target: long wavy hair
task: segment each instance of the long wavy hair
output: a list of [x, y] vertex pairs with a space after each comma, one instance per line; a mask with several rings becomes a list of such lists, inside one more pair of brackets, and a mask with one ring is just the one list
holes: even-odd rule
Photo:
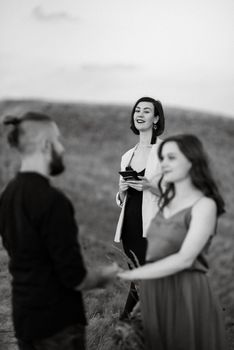
[[133, 107], [131, 114], [131, 118], [130, 127], [133, 132], [138, 135], [139, 135], [139, 130], [135, 127], [134, 120], [134, 116], [135, 110], [137, 106], [140, 102], [149, 102], [153, 104], [154, 108], [154, 116], [158, 116], [159, 118], [157, 123], [157, 127], [156, 129], [152, 128], [152, 133], [151, 144], [155, 144], [156, 142], [157, 136], [161, 135], [163, 133], [165, 126], [165, 121], [163, 108], [161, 102], [150, 97], [143, 97], [139, 99], [138, 99]]
[[[205, 151], [201, 142], [195, 135], [187, 134], [181, 134], [168, 137], [159, 145], [158, 152], [158, 156], [161, 161], [162, 159], [162, 151], [165, 144], [169, 142], [175, 142], [179, 148], [186, 158], [190, 161], [192, 165], [189, 171], [192, 183], [198, 189], [206, 196], [213, 199], [217, 206], [217, 217], [225, 212], [225, 204], [223, 199], [220, 193], [217, 185], [214, 179], [210, 169], [208, 157]], [[168, 184], [163, 191], [162, 184], [163, 176], [159, 182], [159, 186], [161, 195], [159, 201], [159, 207], [162, 211], [164, 207], [168, 205], [175, 195], [175, 187], [173, 183]]]

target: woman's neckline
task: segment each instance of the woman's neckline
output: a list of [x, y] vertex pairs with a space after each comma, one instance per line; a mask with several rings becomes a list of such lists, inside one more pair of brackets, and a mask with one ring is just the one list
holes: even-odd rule
[[137, 149], [138, 147], [147, 148], [152, 148], [153, 144], [144, 144], [138, 143], [137, 145]]
[[192, 205], [186, 207], [182, 209], [181, 209], [167, 217], [166, 218], [162, 211], [159, 211], [159, 212], [163, 218], [163, 219], [167, 221], [168, 220], [169, 220], [174, 217], [178, 214], [184, 211], [192, 208], [194, 206]]
[[162, 217], [166, 220], [168, 220], [172, 218], [178, 214], [186, 210], [191, 209], [205, 196], [201, 196], [190, 205], [183, 208], [175, 212], [167, 217], [164, 215], [162, 211], [160, 211]]

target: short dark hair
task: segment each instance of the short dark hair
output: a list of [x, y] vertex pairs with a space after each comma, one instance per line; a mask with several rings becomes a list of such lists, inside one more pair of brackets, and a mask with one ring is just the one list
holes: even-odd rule
[[8, 135], [8, 141], [11, 147], [18, 148], [19, 148], [20, 142], [20, 137], [24, 132], [22, 126], [23, 122], [27, 121], [40, 122], [52, 122], [53, 120], [48, 115], [36, 112], [28, 112], [19, 117], [9, 115], [5, 117], [3, 123], [6, 125], [11, 125], [12, 127]]
[[133, 107], [131, 114], [131, 118], [130, 127], [133, 132], [138, 135], [139, 135], [139, 130], [136, 129], [134, 122], [134, 118], [133, 118], [137, 105], [141, 102], [149, 102], [153, 104], [154, 108], [154, 116], [158, 116], [159, 118], [158, 122], [157, 123], [157, 128], [156, 130], [152, 129], [152, 135], [151, 144], [154, 144], [156, 141], [157, 136], [161, 135], [163, 133], [165, 126], [165, 121], [163, 108], [161, 102], [150, 97], [140, 97], [142, 98], [138, 99]]
[[[191, 162], [192, 166], [190, 170], [190, 174], [193, 185], [198, 189], [206, 196], [213, 199], [216, 203], [217, 207], [217, 214], [218, 216], [225, 212], [225, 204], [223, 199], [219, 191], [218, 187], [210, 169], [208, 157], [201, 142], [198, 137], [192, 134], [181, 134], [177, 135], [169, 136], [160, 143], [158, 150], [158, 156], [161, 161], [162, 159], [162, 150], [165, 144], [169, 142], [175, 142], [181, 151], [187, 159]], [[175, 192], [174, 184], [170, 183], [164, 192], [161, 188], [161, 196], [159, 202], [159, 206], [161, 210], [174, 198]], [[161, 184], [162, 178], [160, 182]]]

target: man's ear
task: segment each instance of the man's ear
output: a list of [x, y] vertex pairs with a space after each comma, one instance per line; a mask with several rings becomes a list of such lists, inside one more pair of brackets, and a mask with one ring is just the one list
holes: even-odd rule
[[40, 142], [42, 142], [41, 147], [43, 153], [46, 154], [50, 154], [51, 152], [51, 143], [48, 139], [44, 139]]

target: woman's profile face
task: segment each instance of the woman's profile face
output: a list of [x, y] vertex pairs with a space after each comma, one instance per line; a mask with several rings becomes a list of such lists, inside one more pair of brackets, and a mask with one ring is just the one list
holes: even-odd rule
[[181, 151], [176, 142], [172, 141], [171, 141], [164, 144], [162, 150], [161, 155], [162, 157], [161, 162], [161, 166], [163, 175], [165, 182], [169, 183], [173, 183], [181, 181], [190, 176], [189, 172], [192, 166], [192, 164]]
[[158, 119], [159, 118], [154, 116], [154, 106], [151, 102], [147, 102], [143, 101], [139, 102], [135, 108], [135, 110], [133, 116], [134, 124], [137, 130], [141, 131], [145, 131], [151, 129], [152, 129], [153, 124], [154, 120], [156, 123]]

